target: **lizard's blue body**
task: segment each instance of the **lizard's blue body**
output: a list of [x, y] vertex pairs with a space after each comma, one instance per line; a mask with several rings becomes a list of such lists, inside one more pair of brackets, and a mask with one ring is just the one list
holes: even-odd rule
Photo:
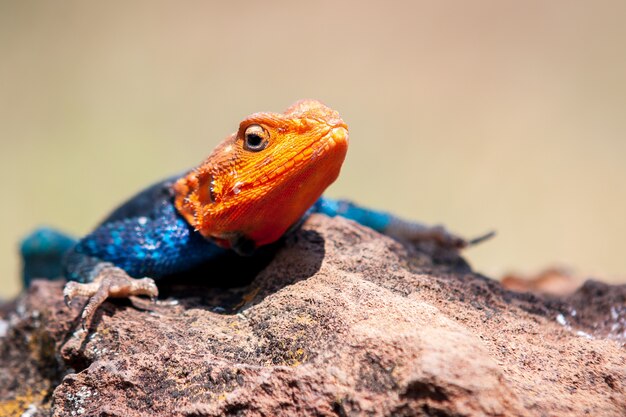
[[[146, 189], [111, 213], [95, 230], [81, 239], [75, 240], [59, 232], [46, 228], [38, 229], [22, 241], [21, 250], [24, 261], [23, 278], [27, 286], [33, 278], [55, 278], [63, 276], [70, 280], [81, 282], [92, 282], [103, 263], [112, 264], [121, 268], [133, 277], [150, 277], [156, 279], [176, 273], [180, 273], [217, 258], [229, 250], [218, 246], [198, 233], [177, 211], [174, 205], [171, 187], [176, 178], [170, 178]], [[383, 233], [393, 217], [389, 214], [359, 207], [349, 202], [329, 199], [322, 197], [306, 212], [305, 217], [313, 213], [321, 213], [331, 216], [339, 215], [356, 221]]]

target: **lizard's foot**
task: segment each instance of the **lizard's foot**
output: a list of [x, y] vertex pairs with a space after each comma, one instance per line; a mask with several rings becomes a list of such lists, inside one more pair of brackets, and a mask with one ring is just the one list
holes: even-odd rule
[[83, 329], [87, 329], [90, 324], [94, 314], [100, 305], [109, 297], [122, 298], [126, 298], [137, 295], [149, 296], [153, 301], [158, 295], [158, 289], [154, 281], [150, 278], [146, 278], [136, 279], [131, 277], [123, 270], [117, 267], [111, 265], [107, 265], [100, 270], [94, 280], [88, 283], [80, 283], [71, 281], [66, 284], [64, 290], [65, 303], [69, 306], [74, 298], [81, 296], [89, 297], [89, 300], [83, 309], [81, 317]]
[[410, 222], [400, 219], [394, 218], [387, 227], [385, 231], [389, 235], [398, 239], [415, 243], [427, 241], [433, 242], [442, 247], [459, 250], [482, 242], [494, 236], [495, 232], [492, 231], [473, 239], [469, 240], [464, 239], [449, 232], [441, 225], [433, 226], [426, 226], [418, 223]]

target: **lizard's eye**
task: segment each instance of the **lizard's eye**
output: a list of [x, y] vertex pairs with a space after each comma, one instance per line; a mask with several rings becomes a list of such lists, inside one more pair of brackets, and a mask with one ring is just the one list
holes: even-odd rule
[[269, 133], [260, 125], [255, 124], [247, 127], [244, 134], [244, 149], [255, 152], [261, 151], [267, 147], [269, 143]]

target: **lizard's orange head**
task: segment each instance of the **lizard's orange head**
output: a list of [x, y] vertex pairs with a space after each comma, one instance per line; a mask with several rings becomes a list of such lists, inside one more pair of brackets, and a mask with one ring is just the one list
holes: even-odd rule
[[203, 164], [175, 184], [176, 208], [199, 232], [223, 246], [230, 247], [243, 240], [258, 246], [273, 242], [280, 238], [291, 225], [295, 224], [311, 205], [320, 197], [322, 193], [337, 177], [346, 154], [348, 141], [347, 126], [337, 112], [314, 100], [301, 100], [292, 105], [283, 113], [254, 113], [241, 122], [238, 131], [220, 144]]

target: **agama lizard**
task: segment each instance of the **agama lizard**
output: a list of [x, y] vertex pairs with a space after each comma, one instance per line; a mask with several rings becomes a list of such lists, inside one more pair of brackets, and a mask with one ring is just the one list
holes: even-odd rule
[[68, 305], [77, 296], [90, 297], [82, 313], [83, 326], [88, 325], [97, 307], [109, 297], [125, 297], [140, 295], [156, 298], [158, 294], [155, 279], [190, 269], [213, 259], [230, 250], [242, 255], [251, 255], [257, 248], [277, 241], [312, 213], [346, 217], [388, 235], [404, 240], [432, 239], [445, 246], [460, 248], [472, 243], [451, 234], [441, 227], [429, 227], [401, 219], [387, 213], [366, 209], [345, 201], [331, 200], [320, 195], [338, 176], [348, 147], [348, 128], [337, 112], [314, 100], [300, 100], [282, 113], [254, 113], [240, 123], [238, 131], [225, 139], [200, 166], [182, 175], [164, 180], [144, 190], [112, 212], [93, 232], [77, 241], [50, 229], [39, 229], [22, 242], [22, 252], [25, 262], [24, 277], [27, 284], [33, 277], [62, 275], [69, 279], [63, 291]]

